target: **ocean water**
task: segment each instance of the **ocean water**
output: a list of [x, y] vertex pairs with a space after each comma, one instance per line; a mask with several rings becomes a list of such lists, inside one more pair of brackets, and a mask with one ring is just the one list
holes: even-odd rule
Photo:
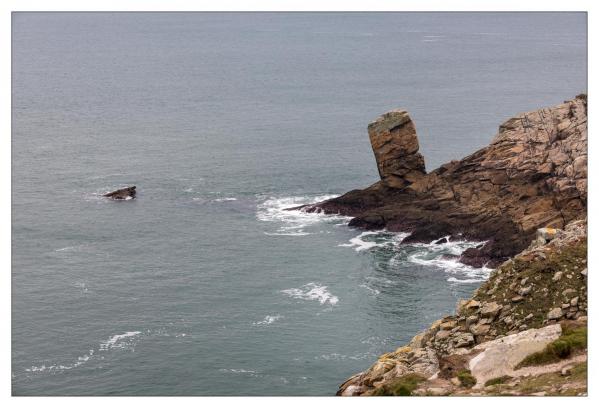
[[[377, 171], [366, 132], [367, 123], [389, 109], [402, 107], [412, 112], [428, 170], [488, 144], [502, 121], [519, 112], [555, 104], [586, 90], [586, 14], [415, 14], [304, 14], [133, 13], [113, 14], [14, 13], [12, 23], [12, 388], [14, 395], [332, 395], [347, 377], [365, 369], [381, 354], [395, 349], [436, 319], [452, 312], [459, 297], [468, 297], [490, 271], [465, 267], [453, 259], [473, 242], [400, 246], [404, 234], [362, 232], [349, 228], [345, 217], [282, 211], [288, 207], [319, 200], [377, 182]], [[132, 183], [138, 186], [138, 199], [124, 202], [107, 201], [100, 194]]]

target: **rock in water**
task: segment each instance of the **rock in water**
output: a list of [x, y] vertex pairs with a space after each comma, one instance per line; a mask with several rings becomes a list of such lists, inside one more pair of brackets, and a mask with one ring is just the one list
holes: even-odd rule
[[424, 158], [419, 152], [419, 144], [414, 124], [407, 112], [403, 110], [394, 110], [384, 114], [368, 125], [368, 133], [375, 157], [380, 177], [385, 184], [393, 188], [405, 188], [426, 174]]
[[470, 248], [461, 255], [461, 262], [478, 267], [485, 265], [494, 267], [529, 246], [539, 228], [563, 228], [568, 222], [585, 217], [587, 204], [587, 113], [586, 96], [580, 95], [574, 99], [553, 107], [521, 114], [504, 122], [489, 145], [458, 161], [449, 162], [426, 174], [414, 125], [407, 112], [400, 110], [388, 112], [369, 125], [368, 131], [381, 179], [367, 189], [351, 191], [339, 197], [324, 202], [306, 206], [305, 211], [336, 213], [355, 217], [349, 225], [366, 229], [385, 229], [412, 233], [404, 242], [429, 242], [444, 237], [486, 241], [480, 248]]
[[115, 200], [119, 200], [134, 199], [136, 196], [136, 186], [132, 186], [130, 187], [122, 188], [106, 194], [104, 194], [104, 197], [107, 197]]

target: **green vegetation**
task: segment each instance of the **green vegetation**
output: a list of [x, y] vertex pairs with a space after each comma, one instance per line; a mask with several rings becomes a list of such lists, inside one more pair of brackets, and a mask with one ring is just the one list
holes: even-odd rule
[[426, 380], [426, 378], [420, 375], [416, 374], [407, 374], [389, 383], [383, 385], [375, 390], [372, 394], [374, 396], [410, 396], [414, 390], [415, 390], [419, 383]]
[[485, 386], [491, 386], [505, 383], [512, 379], [512, 377], [506, 375], [504, 376], [503, 376], [491, 379], [485, 382]]
[[475, 377], [471, 374], [470, 370], [460, 370], [462, 371], [458, 372], [457, 377], [463, 387], [470, 388], [471, 388], [475, 385], [477, 381]]
[[[523, 394], [529, 394], [543, 390], [548, 392], [548, 395], [577, 395], [582, 392], [586, 392], [587, 372], [587, 362], [576, 365], [572, 370], [572, 375], [565, 377], [558, 372], [552, 373], [546, 373], [541, 375], [523, 379], [522, 383], [515, 388]], [[569, 383], [569, 386], [565, 389], [559, 390], [559, 387]]]
[[587, 346], [587, 327], [580, 327], [578, 328], [564, 328], [561, 336], [556, 340], [547, 345], [542, 351], [534, 353], [528, 356], [515, 367], [517, 368], [522, 368], [520, 367], [542, 365], [552, 363], [568, 357], [575, 351], [585, 349]]
[[[580, 294], [579, 303], [582, 313], [586, 312], [586, 277], [580, 274], [581, 270], [587, 267], [587, 243], [585, 239], [569, 243], [558, 249], [553, 249], [544, 253], [545, 258], [530, 256], [532, 255], [519, 256], [497, 269], [476, 293], [475, 299], [481, 302], [497, 301], [502, 303], [502, 299], [511, 299], [519, 296], [518, 290], [524, 286], [533, 285], [533, 291], [518, 302], [510, 302], [511, 309], [508, 314], [515, 320], [526, 324], [528, 328], [539, 328], [546, 325], [547, 312], [553, 308], [559, 307], [569, 299], [561, 294], [564, 290], [571, 289]], [[507, 325], [501, 321], [496, 321], [492, 325], [497, 334], [507, 334], [513, 327]], [[564, 274], [561, 279], [553, 281], [554, 273], [560, 271]], [[466, 317], [477, 312], [475, 308], [464, 313]], [[523, 285], [519, 282], [526, 278], [528, 283]], [[525, 321], [524, 316], [533, 315]], [[567, 278], [567, 274], [571, 274], [571, 278]]]

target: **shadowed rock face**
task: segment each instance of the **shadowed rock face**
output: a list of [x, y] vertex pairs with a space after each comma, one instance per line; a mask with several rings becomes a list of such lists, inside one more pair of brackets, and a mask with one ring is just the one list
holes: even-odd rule
[[136, 196], [136, 186], [130, 186], [132, 187], [128, 187], [121, 189], [119, 189], [109, 193], [103, 195], [106, 197], [116, 200], [124, 200], [129, 198], [134, 199]]
[[406, 242], [428, 242], [446, 235], [477, 240], [488, 240], [484, 246], [467, 250], [462, 256], [461, 261], [479, 267], [486, 263], [493, 267], [527, 247], [539, 227], [563, 228], [568, 222], [585, 216], [587, 197], [587, 95], [579, 95], [574, 99], [553, 107], [521, 114], [503, 123], [490, 145], [458, 161], [452, 161], [426, 174], [424, 168], [424, 160], [418, 151], [418, 141], [413, 123], [406, 111], [393, 111], [385, 114], [369, 125], [368, 130], [380, 175], [382, 180], [363, 190], [353, 190], [337, 198], [305, 207], [305, 211], [323, 211], [327, 213], [339, 213], [355, 217], [349, 225], [367, 229], [387, 228], [392, 231], [412, 231]]

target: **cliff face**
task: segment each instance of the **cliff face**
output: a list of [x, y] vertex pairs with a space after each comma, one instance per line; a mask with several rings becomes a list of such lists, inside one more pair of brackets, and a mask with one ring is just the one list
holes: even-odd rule
[[340, 387], [338, 395], [448, 395], [452, 394], [529, 395], [533, 394], [578, 395], [586, 393], [587, 246], [586, 241], [587, 233], [586, 220], [572, 222], [547, 244], [532, 243], [531, 247], [493, 271], [488, 281], [479, 288], [471, 299], [458, 302], [456, 314], [438, 320], [422, 333], [415, 336], [409, 344], [382, 356], [369, 369], [350, 378]]
[[413, 121], [405, 111], [392, 111], [383, 115], [369, 125], [368, 130], [381, 180], [364, 190], [354, 190], [334, 199], [305, 207], [305, 211], [323, 211], [329, 213], [339, 213], [355, 217], [349, 225], [368, 229], [386, 228], [391, 231], [412, 231], [406, 242], [428, 242], [446, 235], [463, 238], [488, 241], [484, 246], [466, 251], [460, 261], [475, 266], [488, 265], [494, 267], [527, 247], [539, 227], [563, 228], [568, 222], [585, 217], [587, 196], [587, 95], [580, 95], [573, 99], [553, 107], [521, 114], [503, 123], [490, 145], [458, 161], [452, 161], [426, 174]]

